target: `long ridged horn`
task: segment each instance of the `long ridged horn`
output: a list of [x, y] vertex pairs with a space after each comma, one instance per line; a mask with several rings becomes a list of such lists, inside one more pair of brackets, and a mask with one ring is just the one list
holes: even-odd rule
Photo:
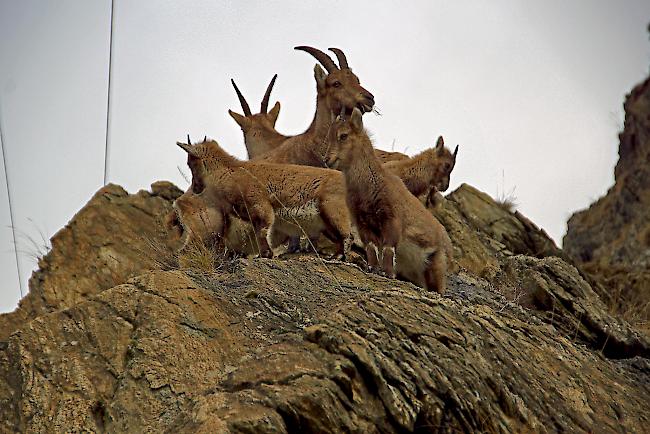
[[275, 74], [272, 79], [267, 88], [261, 103], [261, 107], [260, 112], [266, 114], [267, 112], [270, 95], [276, 79], [277, 78], [277, 74]]
[[328, 74], [338, 69], [339, 69], [331, 58], [325, 53], [315, 48], [307, 46], [298, 46], [293, 49], [304, 51], [310, 54], [318, 60], [323, 66], [327, 70]]
[[328, 48], [328, 50], [332, 51], [336, 56], [339, 62], [339, 65], [340, 69], [345, 69], [343, 68], [349, 69], [349, 65], [348, 64], [347, 59], [343, 51], [337, 48]]
[[252, 114], [249, 106], [247, 102], [235, 83], [233, 79], [231, 79], [231, 82], [236, 92], [245, 116], [251, 116]]

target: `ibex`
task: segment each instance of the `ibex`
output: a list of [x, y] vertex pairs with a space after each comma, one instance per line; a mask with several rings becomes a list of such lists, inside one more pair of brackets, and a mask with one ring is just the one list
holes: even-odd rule
[[327, 135], [336, 115], [342, 111], [348, 114], [356, 107], [362, 112], [369, 112], [374, 106], [374, 96], [361, 86], [358, 78], [349, 67], [345, 54], [338, 48], [329, 48], [336, 56], [339, 62], [339, 66], [325, 53], [315, 48], [304, 46], [299, 46], [294, 49], [305, 51], [315, 57], [327, 71], [327, 74], [317, 63], [314, 70], [317, 87], [317, 100], [315, 116], [309, 128], [302, 134], [289, 138], [277, 148], [258, 158], [268, 162], [296, 164], [319, 167], [326, 167], [325, 155], [327, 151]]
[[[231, 81], [240, 102], [244, 115], [228, 110], [229, 115], [235, 120], [242, 130], [249, 160], [255, 159], [279, 147], [288, 139], [292, 137], [282, 134], [275, 129], [275, 125], [280, 111], [280, 103], [277, 101], [271, 111], [267, 113], [270, 96], [272, 89], [277, 78], [277, 74], [275, 74], [268, 86], [261, 103], [260, 113], [256, 114], [252, 114], [250, 107], [248, 103], [233, 79]], [[411, 157], [399, 152], [393, 152], [375, 149], [375, 153], [382, 163], [393, 161], [407, 160]]]
[[[348, 252], [351, 241], [350, 215], [345, 205], [345, 192], [341, 173], [333, 170], [309, 167], [258, 162], [241, 161], [228, 154], [215, 141], [207, 141], [196, 145], [176, 143], [188, 153], [188, 161], [193, 177], [193, 192], [201, 197], [209, 207], [213, 207], [223, 216], [235, 215], [251, 223], [255, 231], [257, 244], [260, 248], [260, 257], [273, 257], [271, 247], [289, 237], [307, 236], [315, 239], [322, 233], [332, 240], [337, 246], [336, 256], [343, 259]], [[219, 234], [227, 232], [228, 219], [224, 218]]]
[[251, 224], [233, 215], [223, 215], [218, 208], [209, 206], [201, 196], [190, 191], [185, 193], [175, 200], [173, 207], [179, 223], [186, 237], [182, 247], [181, 251], [193, 243], [201, 243], [211, 246], [222, 246], [237, 254], [250, 255], [259, 254], [259, 248], [255, 241], [255, 235]]
[[450, 181], [450, 174], [454, 168], [458, 151], [457, 145], [453, 153], [444, 146], [444, 138], [440, 136], [435, 147], [426, 150], [415, 156], [406, 160], [392, 161], [386, 163], [382, 166], [401, 179], [412, 194], [422, 201], [423, 204], [428, 205], [431, 200], [438, 191], [443, 192], [448, 189]]
[[280, 103], [276, 102], [271, 111], [267, 113], [270, 95], [277, 77], [277, 73], [272, 79], [267, 88], [261, 103], [260, 113], [252, 115], [250, 107], [232, 78], [231, 82], [235, 90], [241, 105], [244, 115], [235, 112], [230, 109], [228, 112], [241, 128], [244, 136], [244, 140], [249, 159], [254, 159], [278, 147], [290, 137], [276, 131], [275, 126], [280, 109]]
[[394, 161], [398, 161], [407, 160], [410, 158], [408, 155], [398, 152], [385, 151], [380, 149], [374, 149], [375, 156], [377, 156], [381, 163], [385, 163]]
[[451, 242], [445, 229], [407, 189], [401, 180], [384, 168], [374, 153], [371, 142], [363, 127], [361, 111], [355, 109], [349, 119], [339, 116], [329, 134], [328, 141], [331, 148], [328, 161], [332, 167], [341, 169], [344, 173], [348, 207], [365, 248], [368, 265], [372, 269], [380, 268], [390, 277], [400, 276], [422, 287], [442, 293], [445, 289], [447, 262], [451, 254]]

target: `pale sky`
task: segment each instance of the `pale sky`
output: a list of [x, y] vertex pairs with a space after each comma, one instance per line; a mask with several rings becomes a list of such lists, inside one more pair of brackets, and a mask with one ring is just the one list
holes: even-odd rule
[[[560, 243], [569, 215], [596, 200], [612, 185], [624, 95], [649, 72], [650, 44], [646, 28], [650, 17], [650, 2], [639, 0], [522, 1], [518, 0], [468, 1], [334, 1], [115, 1], [109, 179], [133, 193], [163, 178], [186, 188], [176, 166], [184, 166], [184, 154], [174, 144], [188, 133], [197, 140], [207, 134], [238, 157], [246, 156], [241, 132], [226, 110], [242, 111], [229, 81], [233, 77], [255, 110], [272, 75], [279, 74], [271, 100], [283, 103], [277, 126], [280, 132], [294, 135], [305, 130], [313, 116], [315, 101], [314, 58], [292, 48], [297, 45], [343, 48], [362, 85], [373, 93], [382, 116], [366, 115], [364, 121], [379, 148], [416, 153], [432, 145], [441, 133], [449, 146], [461, 145], [450, 191], [464, 181], [494, 196], [513, 193], [519, 209]], [[0, 167], [0, 312], [13, 310], [20, 296], [4, 176], [7, 169], [13, 202], [23, 289], [36, 263], [30, 256], [35, 250], [25, 238], [49, 238], [72, 218], [103, 183], [110, 16], [110, 1], [56, 0], [0, 0], [0, 111], [8, 167]]]

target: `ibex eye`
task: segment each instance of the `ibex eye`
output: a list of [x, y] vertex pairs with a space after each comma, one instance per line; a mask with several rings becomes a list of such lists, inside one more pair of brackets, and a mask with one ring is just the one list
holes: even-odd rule
[[348, 134], [342, 134], [341, 136], [340, 134], [339, 140], [342, 141], [346, 140], [348, 136]]
[[333, 87], [337, 88], [341, 87], [341, 83], [338, 81], [337, 81], [333, 83]]

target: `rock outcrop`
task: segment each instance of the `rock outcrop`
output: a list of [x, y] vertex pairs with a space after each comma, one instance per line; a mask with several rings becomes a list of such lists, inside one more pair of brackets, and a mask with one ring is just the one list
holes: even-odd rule
[[623, 303], [646, 306], [646, 320], [650, 320], [650, 78], [632, 89], [625, 102], [625, 119], [624, 130], [619, 136], [619, 160], [615, 169], [615, 183], [606, 195], [585, 210], [575, 213], [568, 222], [568, 230], [563, 242], [564, 250], [583, 269], [596, 278], [602, 281], [612, 299], [609, 304]]
[[174, 247], [172, 239], [165, 231], [163, 221], [165, 214], [171, 210], [171, 204], [182, 192], [170, 182], [153, 183], [151, 192], [143, 191], [130, 196], [122, 187], [110, 184], [100, 189], [66, 226], [55, 234], [51, 240], [52, 250], [39, 261], [39, 270], [34, 272], [29, 282], [29, 291], [15, 312], [0, 316], [0, 341], [4, 340], [20, 326], [42, 314], [70, 307], [104, 290], [125, 282], [129, 278], [155, 267], [158, 256], [156, 248], [167, 250]]
[[[42, 315], [13, 334], [0, 352], [0, 377], [8, 379], [0, 396], [0, 415], [10, 429], [32, 432], [90, 431], [101, 432], [410, 432], [471, 432], [642, 431], [650, 422], [650, 363], [641, 357], [613, 361], [581, 344], [581, 331], [564, 331], [544, 315], [516, 305], [463, 275], [453, 278], [446, 297], [425, 292], [409, 284], [369, 275], [352, 266], [306, 257], [284, 261], [258, 259], [233, 261], [224, 271], [206, 276], [183, 271], [149, 272], [65, 310]], [[551, 284], [562, 285], [564, 276], [557, 276]]]
[[148, 192], [129, 195], [116, 185], [103, 188], [53, 240], [53, 247], [30, 282], [31, 293], [13, 314], [0, 315], [0, 431], [189, 432], [556, 432], [638, 432], [650, 425], [650, 341], [624, 321], [609, 314], [594, 285], [543, 232], [523, 216], [498, 206], [489, 196], [465, 184], [447, 197], [435, 212], [450, 233], [456, 256], [446, 295], [430, 294], [410, 284], [365, 273], [355, 265], [328, 261], [310, 255], [275, 259], [244, 259], [223, 261], [215, 272], [179, 269], [166, 261], [177, 246], [164, 231], [162, 222], [179, 190], [167, 183], [158, 183]]

